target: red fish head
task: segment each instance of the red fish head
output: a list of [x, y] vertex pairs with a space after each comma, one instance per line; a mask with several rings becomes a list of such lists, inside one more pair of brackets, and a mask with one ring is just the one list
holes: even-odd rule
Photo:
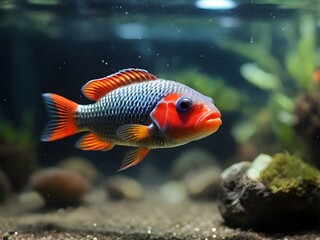
[[167, 138], [175, 142], [181, 143], [185, 143], [205, 137], [217, 131], [222, 122], [220, 118], [221, 116], [220, 112], [215, 106], [212, 99], [202, 95], [198, 96], [192, 96], [177, 94], [170, 94], [163, 98], [158, 104], [151, 114], [151, 117], [153, 121]]

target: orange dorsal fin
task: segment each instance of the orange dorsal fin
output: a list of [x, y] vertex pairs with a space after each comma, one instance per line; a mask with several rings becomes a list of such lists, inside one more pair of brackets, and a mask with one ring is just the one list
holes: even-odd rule
[[129, 68], [130, 69], [125, 69], [118, 72], [109, 76], [97, 79], [92, 80], [83, 86], [82, 91], [87, 98], [92, 100], [97, 101], [106, 94], [122, 86], [128, 85], [130, 84], [144, 81], [155, 80], [158, 78], [145, 70]]
[[91, 150], [95, 150], [106, 151], [111, 149], [112, 147], [113, 149], [114, 144], [104, 141], [98, 137], [98, 136], [93, 133], [88, 133], [78, 140], [77, 144], [76, 142], [76, 147], [82, 150], [87, 150], [85, 151]]

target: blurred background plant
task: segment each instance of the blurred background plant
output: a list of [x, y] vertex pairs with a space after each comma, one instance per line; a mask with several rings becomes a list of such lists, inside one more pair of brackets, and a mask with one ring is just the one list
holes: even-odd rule
[[11, 121], [5, 117], [0, 115], [0, 134], [1, 144], [5, 143], [6, 144], [22, 145], [23, 146], [30, 149], [30, 150], [34, 150], [35, 146], [38, 141], [36, 141], [33, 135], [34, 133], [34, 125], [35, 115], [34, 111], [30, 110], [26, 110], [21, 116], [20, 122], [20, 126], [15, 126], [15, 124]]
[[34, 111], [30, 110], [26, 110], [21, 116], [20, 126], [15, 126], [14, 123], [3, 116], [0, 117], [0, 169], [9, 181], [12, 190], [19, 191], [23, 189], [26, 184], [28, 180], [30, 175], [35, 168], [35, 153], [37, 140], [34, 136], [34, 124], [35, 116]]
[[168, 74], [168, 77], [186, 85], [214, 99], [215, 103], [219, 108], [220, 112], [231, 112], [238, 111], [244, 103], [248, 99], [246, 94], [240, 92], [236, 89], [227, 85], [223, 79], [216, 77], [212, 77], [207, 75], [203, 73], [200, 73], [190, 69], [187, 69], [179, 72], [175, 72]]
[[[252, 95], [250, 106], [247, 110], [243, 111], [243, 120], [234, 126], [232, 132], [235, 139], [239, 144], [240, 148], [249, 142], [254, 143], [260, 150], [273, 153], [283, 148], [300, 156], [302, 155], [306, 156], [310, 150], [306, 139], [300, 137], [301, 134], [295, 130], [294, 126], [298, 124], [301, 120], [295, 111], [297, 103], [297, 99], [304, 94], [313, 95], [320, 94], [316, 92], [316, 81], [312, 81], [314, 73], [320, 62], [318, 51], [316, 44], [316, 24], [315, 17], [311, 14], [304, 14], [297, 17], [298, 25], [297, 30], [284, 23], [278, 28], [272, 28], [270, 24], [262, 23], [257, 23], [249, 30], [253, 37], [249, 41], [237, 40], [237, 38], [228, 38], [219, 42], [219, 46], [224, 49], [232, 52], [244, 58], [244, 63], [240, 68], [240, 72], [242, 76], [248, 83], [257, 88], [260, 89], [260, 93], [268, 97], [262, 102], [256, 101]], [[268, 142], [272, 143], [277, 142], [279, 144], [272, 144], [272, 149], [268, 148]], [[242, 154], [246, 158], [246, 154]], [[259, 151], [252, 151], [256, 153]]]

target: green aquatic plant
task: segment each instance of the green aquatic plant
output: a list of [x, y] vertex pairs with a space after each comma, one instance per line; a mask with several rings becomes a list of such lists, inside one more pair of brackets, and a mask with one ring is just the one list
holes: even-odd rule
[[20, 126], [15, 126], [14, 123], [3, 116], [0, 116], [0, 136], [2, 140], [5, 144], [8, 144], [21, 145], [28, 148], [33, 149], [36, 144], [36, 142], [34, 139], [33, 131], [33, 127], [35, 115], [33, 111], [29, 110], [22, 114], [21, 122]]
[[177, 72], [169, 75], [174, 79], [179, 82], [185, 84], [206, 95], [211, 97], [215, 100], [215, 104], [219, 107], [220, 111], [227, 112], [233, 111], [237, 111], [247, 98], [245, 94], [241, 93], [234, 88], [227, 86], [223, 80], [219, 78], [211, 77], [205, 74], [196, 72], [192, 70], [184, 70], [186, 71]]
[[278, 76], [267, 72], [260, 68], [255, 64], [251, 63], [247, 63], [243, 65], [242, 65], [240, 69], [240, 71], [243, 77], [249, 82], [253, 85], [261, 89], [266, 90], [276, 90], [280, 89], [281, 83], [281, 82]]
[[300, 19], [300, 23], [299, 28], [300, 38], [298, 42], [296, 47], [291, 49], [288, 53], [286, 57], [286, 68], [289, 73], [299, 89], [307, 91], [310, 91], [313, 86], [313, 82], [311, 81], [312, 75], [316, 67], [316, 27], [315, 21], [312, 16], [308, 15], [309, 16], [302, 16]]
[[272, 4], [277, 5], [277, 8], [282, 9], [302, 9], [311, 11], [316, 10], [320, 11], [320, 2], [318, 1], [310, 1], [292, 0], [288, 1], [274, 0], [264, 0], [263, 3], [264, 4]]
[[2, 115], [0, 115], [0, 168], [4, 171], [7, 176], [14, 191], [19, 191], [23, 189], [26, 185], [28, 181], [30, 175], [34, 170], [36, 166], [35, 150], [37, 142], [37, 140], [34, 136], [33, 132], [34, 126], [34, 111], [30, 110], [26, 110], [23, 114], [21, 114], [20, 124], [16, 124], [11, 121]]
[[[240, 67], [240, 72], [242, 76], [247, 82], [261, 90], [267, 98], [266, 102], [256, 106], [255, 114], [249, 113], [244, 113], [246, 119], [256, 130], [252, 136], [256, 137], [259, 133], [263, 135], [263, 129], [256, 121], [254, 115], [262, 109], [266, 109], [270, 112], [266, 116], [270, 118], [267, 122], [270, 126], [274, 135], [285, 148], [296, 153], [302, 152], [306, 149], [302, 139], [299, 139], [293, 128], [297, 121], [294, 115], [294, 110], [297, 96], [302, 92], [312, 92], [314, 88], [314, 84], [312, 80], [312, 75], [320, 59], [317, 59], [316, 42], [316, 23], [313, 14], [301, 14], [297, 20], [298, 28], [284, 20], [281, 24], [282, 28], [281, 32], [276, 28], [269, 24], [257, 22], [253, 24], [248, 28], [253, 37], [250, 41], [227, 39], [219, 43], [221, 47], [243, 57], [247, 62]], [[282, 50], [273, 42], [274, 34], [285, 43]], [[256, 35], [257, 31], [262, 34]], [[279, 48], [279, 51], [274, 50]]]
[[270, 112], [270, 119], [269, 123], [273, 132], [276, 136], [281, 142], [284, 147], [292, 152], [297, 146], [297, 144], [302, 144], [299, 138], [294, 131], [293, 126], [296, 122], [296, 119], [293, 114], [294, 108], [294, 101], [285, 95], [281, 93], [276, 92], [271, 95], [269, 99], [268, 107]]
[[298, 32], [289, 25], [283, 23], [283, 31], [282, 37], [286, 40], [287, 50], [280, 56], [273, 51], [273, 43], [271, 26], [266, 24], [258, 24], [252, 26], [252, 33], [257, 32], [262, 33], [250, 41], [241, 41], [233, 39], [226, 39], [218, 44], [219, 46], [245, 58], [252, 63], [247, 63], [242, 66], [240, 71], [245, 80], [262, 90], [269, 90], [286, 91], [282, 86], [288, 81], [293, 82], [297, 92], [304, 90], [309, 91], [313, 87], [312, 74], [316, 67], [320, 59], [317, 59], [316, 44], [316, 23], [313, 15], [300, 15], [298, 23]]
[[237, 38], [226, 38], [222, 41], [218, 43], [221, 48], [225, 49], [234, 53], [254, 63], [257, 67], [262, 69], [267, 73], [273, 74], [279, 76], [282, 71], [281, 67], [281, 63], [272, 53], [272, 41], [272, 32], [269, 24], [258, 24], [256, 25], [252, 25], [252, 33], [258, 32], [259, 34], [246, 41], [237, 40]]
[[291, 155], [288, 153], [279, 153], [274, 155], [268, 167], [263, 170], [260, 174], [259, 180], [273, 193], [284, 192], [292, 192], [298, 195], [303, 195], [307, 189], [306, 185], [320, 185], [320, 172], [313, 166], [309, 165], [299, 158], [297, 156]]

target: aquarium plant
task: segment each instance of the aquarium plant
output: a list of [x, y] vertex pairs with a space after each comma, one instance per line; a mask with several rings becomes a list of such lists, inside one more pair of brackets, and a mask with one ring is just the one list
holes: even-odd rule
[[[307, 150], [306, 144], [296, 133], [293, 127], [298, 120], [294, 113], [296, 102], [296, 98], [303, 93], [314, 93], [315, 84], [312, 80], [312, 76], [318, 63], [316, 45], [315, 20], [311, 14], [306, 15], [302, 15], [297, 19], [299, 28], [295, 29], [288, 23], [284, 21], [282, 27], [280, 34], [279, 29], [273, 28], [269, 25], [261, 23], [252, 24], [250, 31], [257, 32], [258, 27], [260, 34], [250, 41], [243, 41], [230, 38], [220, 42], [219, 45], [223, 48], [243, 57], [246, 62], [241, 66], [240, 71], [243, 78], [250, 84], [259, 89], [263, 94], [267, 96], [267, 102], [260, 104], [256, 104], [255, 114], [244, 112], [246, 115], [245, 119], [252, 127], [253, 132], [248, 135], [247, 132], [241, 131], [246, 123], [240, 122], [233, 131], [235, 138], [239, 142], [247, 141], [251, 138], [263, 134], [266, 128], [271, 127], [271, 131], [286, 149], [293, 151], [297, 154], [305, 154]], [[274, 36], [281, 35], [282, 40], [285, 44], [282, 46], [282, 50], [274, 44]], [[257, 115], [262, 115], [257, 112], [262, 112], [267, 119], [263, 127], [258, 120]]]
[[21, 145], [30, 149], [33, 149], [38, 141], [34, 139], [33, 132], [33, 127], [35, 116], [34, 112], [30, 110], [22, 114], [20, 126], [16, 126], [13, 122], [9, 120], [5, 117], [0, 115], [0, 136], [2, 140], [1, 141], [6, 144], [8, 144]]
[[4, 173], [8, 178], [13, 190], [21, 190], [26, 184], [29, 177], [31, 173], [35, 167], [35, 153], [36, 139], [33, 135], [34, 113], [31, 111], [27, 111], [22, 115], [20, 127], [15, 126], [13, 123], [4, 117], [0, 118], [0, 170], [2, 169]]
[[[216, 106], [218, 106], [221, 112], [231, 112], [238, 111], [242, 104], [247, 100], [247, 96], [245, 94], [238, 91], [234, 88], [226, 84], [224, 80], [218, 77], [212, 76], [189, 69], [188, 69], [168, 74], [171, 78], [190, 87], [195, 89], [203, 94], [211, 97], [214, 99]], [[167, 74], [163, 74], [165, 79]]]

